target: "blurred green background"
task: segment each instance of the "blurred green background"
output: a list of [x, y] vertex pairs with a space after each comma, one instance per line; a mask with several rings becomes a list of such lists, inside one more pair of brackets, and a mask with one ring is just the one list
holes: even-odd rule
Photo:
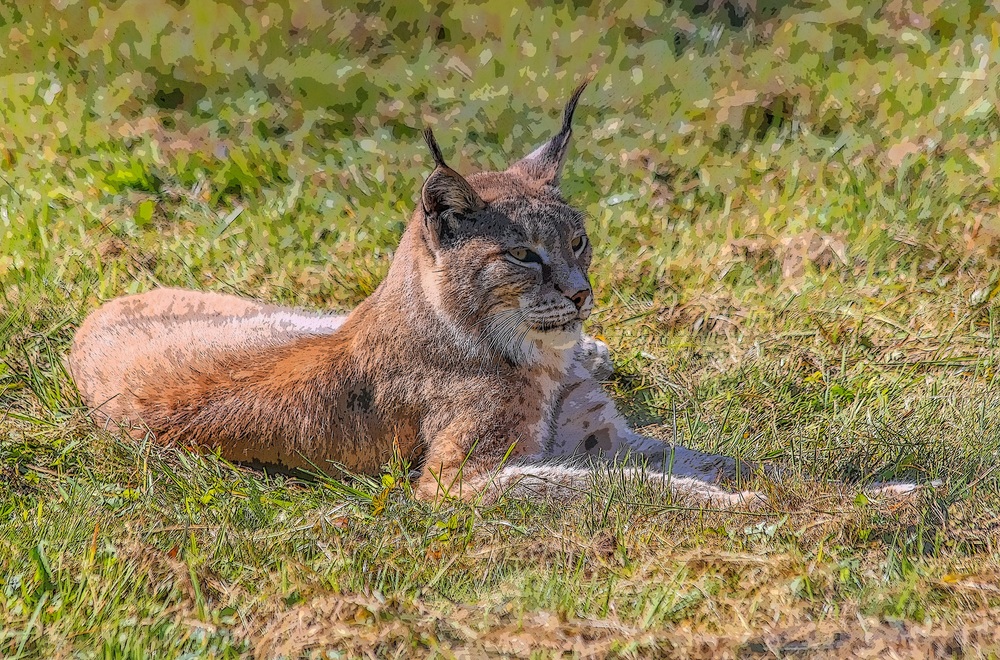
[[[134, 277], [115, 279], [116, 257], [148, 280], [203, 287], [218, 279], [248, 293], [341, 306], [353, 305], [378, 282], [430, 164], [418, 131], [432, 125], [453, 165], [463, 172], [502, 167], [553, 133], [565, 97], [585, 75], [595, 76], [578, 113], [575, 145], [564, 178], [567, 197], [588, 212], [597, 254], [598, 292], [607, 300], [617, 288], [639, 297], [680, 296], [717, 283], [739, 300], [808, 276], [812, 267], [917, 268], [931, 256], [988, 261], [1000, 224], [996, 219], [999, 164], [997, 100], [998, 12], [990, 3], [894, 0], [652, 2], [435, 4], [405, 3], [150, 1], [100, 4], [62, 1], [0, 4], [0, 282], [8, 299], [63, 282], [90, 282], [102, 296], [142, 287]], [[225, 274], [236, 260], [247, 272]]]

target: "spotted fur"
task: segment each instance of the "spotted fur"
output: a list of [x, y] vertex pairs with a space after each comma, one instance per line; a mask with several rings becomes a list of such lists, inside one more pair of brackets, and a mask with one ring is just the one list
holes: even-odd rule
[[136, 433], [152, 432], [159, 442], [218, 448], [228, 459], [279, 464], [290, 468], [341, 465], [358, 472], [376, 473], [395, 451], [422, 469], [415, 492], [421, 497], [494, 495], [529, 484], [548, 483], [547, 492], [576, 493], [591, 476], [589, 460], [650, 464], [654, 470], [671, 473], [670, 487], [704, 501], [725, 504], [744, 499], [710, 484], [736, 471], [733, 459], [702, 454], [638, 435], [627, 426], [596, 378], [610, 374], [607, 346], [580, 334], [594, 303], [588, 274], [592, 253], [581, 214], [564, 200], [557, 185], [569, 145], [573, 113], [584, 85], [567, 105], [561, 130], [552, 140], [506, 170], [462, 176], [448, 166], [430, 131], [425, 135], [435, 162], [387, 276], [373, 294], [347, 316], [315, 315], [223, 295], [166, 288], [111, 301], [92, 314], [78, 330], [68, 362], [85, 400], [99, 417], [131, 424]]

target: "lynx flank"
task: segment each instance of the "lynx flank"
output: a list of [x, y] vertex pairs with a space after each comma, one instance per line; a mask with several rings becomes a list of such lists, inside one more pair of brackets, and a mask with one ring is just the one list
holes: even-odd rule
[[217, 447], [226, 458], [298, 467], [341, 465], [356, 472], [375, 473], [389, 460], [395, 448], [421, 472], [415, 490], [418, 498], [494, 496], [507, 492], [564, 496], [588, 488], [598, 461], [626, 463], [620, 470], [635, 474], [640, 460], [676, 493], [721, 506], [742, 501], [751, 494], [725, 492], [711, 483], [736, 472], [736, 461], [672, 446], [631, 431], [597, 380], [610, 372], [607, 347], [580, 334], [594, 303], [588, 273], [592, 253], [582, 217], [559, 193], [559, 177], [570, 144], [571, 120], [585, 83], [576, 90], [565, 109], [562, 128], [554, 138], [503, 172], [481, 172], [465, 178], [447, 166], [430, 130], [424, 133], [436, 166], [425, 182], [418, 207], [405, 230], [387, 276], [374, 293], [347, 316], [324, 316], [271, 306], [231, 296], [167, 289], [112, 300], [87, 318], [75, 338], [68, 364], [85, 399], [99, 417], [128, 423], [138, 435], [150, 430], [159, 442]]

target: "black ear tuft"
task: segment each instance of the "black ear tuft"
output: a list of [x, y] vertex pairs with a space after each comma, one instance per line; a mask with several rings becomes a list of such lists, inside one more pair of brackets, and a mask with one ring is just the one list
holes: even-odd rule
[[447, 167], [442, 153], [433, 133], [432, 129], [428, 127], [424, 129], [423, 134], [425, 140], [432, 154], [436, 166], [441, 167]]
[[591, 80], [592, 79], [588, 77], [575, 89], [564, 110], [563, 122], [560, 133], [570, 134], [572, 121], [578, 102]]
[[544, 185], [558, 186], [560, 175], [567, 156], [570, 139], [572, 132], [572, 120], [579, 100], [590, 81], [589, 77], [575, 89], [564, 109], [562, 126], [558, 134], [534, 151], [510, 167], [522, 174]]
[[421, 193], [421, 202], [426, 225], [430, 231], [432, 243], [438, 244], [443, 236], [450, 230], [449, 223], [461, 216], [483, 208], [485, 205], [467, 180], [448, 166], [431, 130], [428, 128], [424, 130], [424, 136], [436, 165], [434, 170], [424, 183]]

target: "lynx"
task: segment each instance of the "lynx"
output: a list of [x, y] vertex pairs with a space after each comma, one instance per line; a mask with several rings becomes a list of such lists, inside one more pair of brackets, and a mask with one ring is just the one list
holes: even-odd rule
[[301, 468], [340, 466], [357, 473], [377, 473], [394, 453], [420, 469], [413, 490], [419, 499], [495, 497], [505, 493], [565, 496], [589, 489], [595, 468], [610, 463], [623, 472], [659, 475], [674, 493], [721, 506], [754, 498], [752, 493], [729, 493], [713, 484], [736, 473], [736, 460], [704, 454], [640, 435], [632, 431], [598, 381], [610, 373], [607, 347], [580, 330], [594, 307], [588, 272], [593, 252], [582, 217], [560, 194], [560, 177], [570, 144], [571, 121], [585, 83], [569, 98], [559, 134], [504, 171], [461, 175], [448, 166], [430, 128], [424, 132], [434, 163], [385, 279], [372, 294], [346, 317], [308, 313], [219, 294], [167, 289], [112, 300], [90, 315], [76, 333], [68, 364], [85, 401], [99, 417], [130, 424], [134, 434], [153, 432], [157, 441], [218, 449], [226, 459]]

